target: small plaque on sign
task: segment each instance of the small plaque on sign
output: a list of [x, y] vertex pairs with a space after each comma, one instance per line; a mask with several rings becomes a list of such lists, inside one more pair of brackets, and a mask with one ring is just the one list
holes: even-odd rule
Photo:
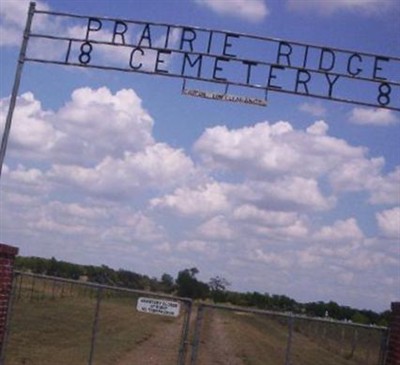
[[257, 98], [243, 96], [237, 95], [225, 94], [203, 91], [195, 89], [188, 89], [184, 88], [182, 91], [183, 94], [186, 95], [204, 98], [209, 99], [234, 102], [262, 106], [267, 106], [267, 101]]
[[162, 315], [175, 317], [179, 316], [180, 310], [180, 303], [174, 301], [170, 301], [162, 299], [147, 298], [141, 297], [137, 303], [137, 310], [141, 312]]

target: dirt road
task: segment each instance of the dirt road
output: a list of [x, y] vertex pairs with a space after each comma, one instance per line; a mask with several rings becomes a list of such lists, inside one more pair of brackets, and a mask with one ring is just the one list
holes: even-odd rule
[[[181, 330], [180, 326], [164, 323], [157, 327], [156, 331], [147, 337], [114, 365], [176, 365], [177, 361]], [[226, 324], [218, 313], [210, 313], [210, 316], [205, 323], [206, 327], [200, 343], [198, 360], [196, 365], [244, 365], [244, 362], [234, 354], [234, 348], [227, 335]], [[186, 358], [186, 364], [190, 364], [191, 346], [188, 346], [188, 352]], [[195, 317], [193, 313], [191, 320], [191, 328], [194, 328]], [[212, 338], [208, 337], [212, 333]]]
[[[222, 318], [218, 312], [213, 311], [208, 314], [209, 318], [206, 319], [202, 338], [199, 347], [199, 353], [198, 360], [196, 365], [244, 365], [243, 360], [235, 354], [235, 349], [233, 344], [228, 336], [229, 332], [227, 328], [227, 322]], [[212, 339], [210, 336], [212, 333]]]
[[181, 326], [179, 325], [167, 323], [161, 323], [153, 333], [145, 338], [119, 361], [114, 365], [176, 365], [178, 356], [181, 331]]

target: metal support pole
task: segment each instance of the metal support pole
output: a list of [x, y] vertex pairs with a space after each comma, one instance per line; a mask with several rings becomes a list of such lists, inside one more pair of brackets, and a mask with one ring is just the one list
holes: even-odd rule
[[292, 339], [293, 332], [294, 320], [293, 316], [291, 316], [288, 320], [288, 339], [287, 344], [285, 361], [285, 365], [289, 365], [291, 364], [290, 359], [291, 355]]
[[341, 329], [340, 347], [340, 355], [343, 356], [344, 354], [345, 337], [345, 328], [343, 325]]
[[179, 365], [184, 365], [186, 361], [186, 357], [188, 341], [189, 331], [190, 322], [192, 307], [192, 303], [191, 301], [189, 302], [185, 302], [186, 309], [182, 331], [180, 347], [179, 351], [178, 364]]
[[387, 329], [386, 331], [382, 331], [381, 336], [381, 341], [380, 345], [379, 358], [378, 365], [384, 365], [386, 364], [387, 352], [388, 346], [389, 332]]
[[92, 365], [93, 361], [94, 352], [95, 344], [98, 328], [98, 322], [100, 309], [100, 305], [102, 298], [103, 288], [99, 287], [97, 294], [97, 299], [95, 313], [92, 329], [91, 345], [90, 350], [89, 356], [88, 365]]
[[191, 365], [196, 365], [197, 361], [198, 349], [200, 343], [201, 327], [203, 319], [205, 307], [201, 304], [199, 304], [194, 332], [193, 344], [191, 360]]
[[36, 4], [33, 2], [31, 2], [29, 7], [28, 16], [23, 36], [23, 40], [21, 46], [13, 87], [7, 116], [1, 143], [0, 152], [0, 177], [1, 179], [2, 167], [4, 162], [6, 151], [8, 141], [11, 127], [12, 119], [15, 107], [21, 79], [23, 67], [25, 59], [31, 27]]

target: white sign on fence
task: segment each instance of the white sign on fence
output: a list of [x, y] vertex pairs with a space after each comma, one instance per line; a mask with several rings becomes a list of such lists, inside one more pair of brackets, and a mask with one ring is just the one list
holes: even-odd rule
[[147, 298], [142, 297], [138, 299], [137, 306], [137, 310], [141, 312], [156, 314], [160, 315], [176, 317], [179, 316], [180, 310], [180, 303], [173, 301], [169, 301], [161, 299]]

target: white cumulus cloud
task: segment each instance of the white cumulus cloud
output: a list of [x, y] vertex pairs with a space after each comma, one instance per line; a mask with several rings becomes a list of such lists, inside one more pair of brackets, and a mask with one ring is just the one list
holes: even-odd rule
[[312, 103], [311, 103], [305, 102], [307, 103], [304, 103], [299, 106], [299, 110], [310, 114], [316, 117], [323, 117], [325, 116], [327, 111], [326, 110], [321, 104], [316, 102]]
[[340, 243], [345, 245], [349, 245], [354, 242], [360, 242], [364, 237], [364, 235], [357, 223], [356, 219], [352, 218], [348, 218], [350, 219], [337, 221], [331, 226], [326, 226], [322, 227], [319, 231], [315, 233], [314, 238], [315, 240], [319, 241], [335, 243]]
[[[273, 202], [279, 197], [287, 199], [292, 196], [292, 201], [299, 203], [307, 195], [310, 207], [314, 202], [320, 208], [331, 206], [334, 201], [318, 192], [321, 179], [326, 180], [335, 193], [346, 192], [364, 191], [369, 194], [371, 203], [395, 203], [398, 198], [394, 193], [400, 177], [398, 169], [383, 175], [385, 161], [383, 157], [369, 157], [367, 148], [350, 145], [344, 140], [328, 135], [329, 127], [325, 121], [317, 121], [303, 131], [294, 129], [289, 122], [279, 122], [272, 124], [265, 122], [242, 128], [229, 130], [226, 126], [217, 126], [206, 130], [195, 143], [194, 148], [206, 166], [212, 171], [226, 171], [242, 180], [244, 175], [248, 181], [270, 181], [263, 183], [266, 194]], [[304, 188], [302, 196], [295, 196]]]
[[[70, 101], [57, 111], [45, 110], [33, 94], [29, 92], [22, 95], [18, 98], [14, 115], [10, 140], [11, 153], [22, 156], [26, 159], [46, 159], [50, 155], [54, 162], [72, 163], [76, 162], [97, 163], [107, 156], [122, 157], [125, 151], [141, 150], [146, 146], [155, 143], [152, 135], [153, 121], [151, 117], [141, 104], [141, 100], [133, 90], [124, 89], [112, 94], [107, 88], [103, 87], [98, 89], [82, 88], [75, 90]], [[5, 98], [0, 101], [0, 128], [4, 125], [9, 103], [9, 98]]]
[[206, 7], [207, 7], [216, 13], [222, 15], [232, 16], [253, 22], [257, 22], [262, 20], [269, 14], [269, 10], [264, 0], [195, 0], [195, 2]]
[[[0, 46], [11, 46], [20, 45], [22, 41], [23, 32], [27, 19], [30, 0], [7, 1], [2, 1], [0, 8]], [[36, 1], [36, 7], [42, 10], [49, 10], [48, 6], [43, 1]], [[42, 26], [46, 26], [43, 23]]]
[[400, 240], [400, 207], [396, 207], [391, 209], [386, 210], [376, 213], [376, 217], [379, 228], [382, 234], [387, 237]]
[[329, 15], [343, 11], [347, 11], [359, 14], [371, 16], [384, 13], [393, 9], [398, 5], [397, 0], [330, 0], [326, 1], [314, 0], [288, 0], [288, 6], [291, 10], [307, 12], [312, 11], [324, 15]]
[[357, 107], [352, 110], [349, 117], [349, 121], [355, 124], [364, 125], [386, 126], [395, 124], [399, 122], [399, 120], [396, 116], [395, 113], [390, 110], [384, 109], [359, 108]]
[[225, 211], [231, 206], [227, 197], [227, 186], [223, 184], [214, 183], [201, 184], [196, 188], [192, 189], [188, 187], [181, 187], [175, 190], [173, 193], [160, 198], [156, 198], [151, 201], [152, 208], [166, 208], [171, 209], [183, 215], [195, 215], [206, 216]]

